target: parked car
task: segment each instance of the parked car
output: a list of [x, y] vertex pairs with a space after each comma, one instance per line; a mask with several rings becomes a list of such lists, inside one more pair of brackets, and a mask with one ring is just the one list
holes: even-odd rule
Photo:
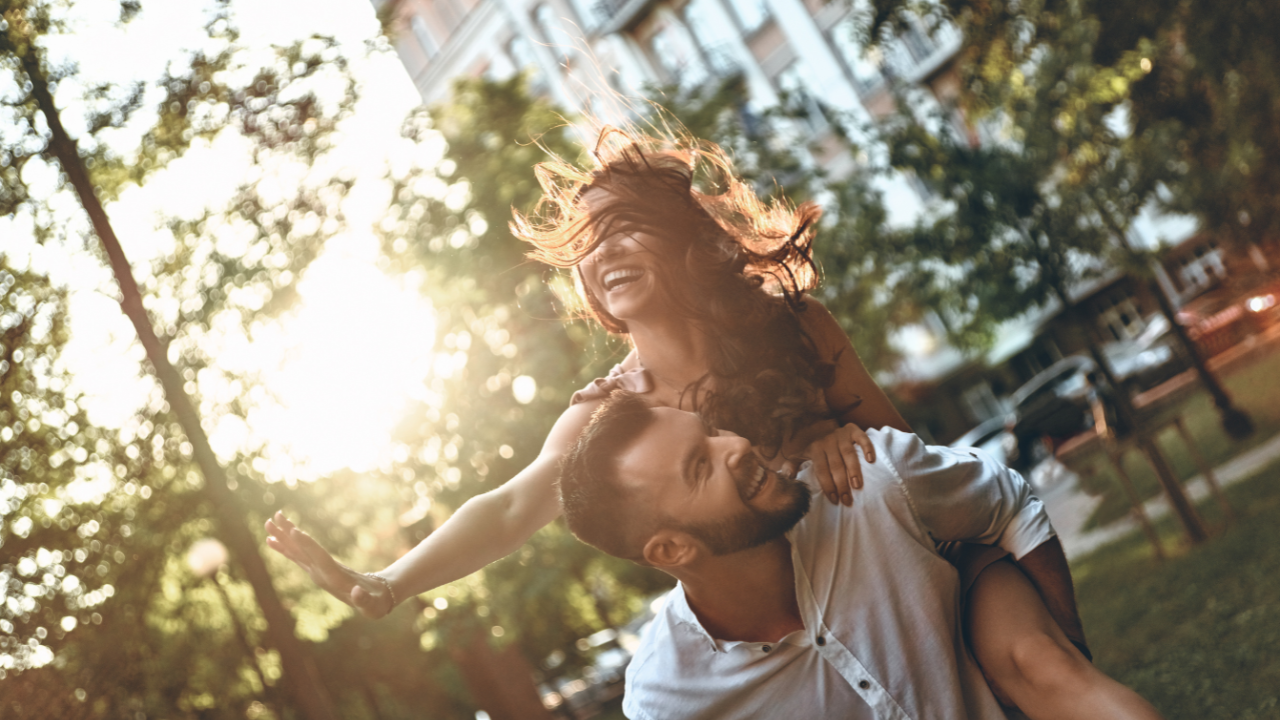
[[982, 422], [951, 443], [950, 447], [975, 447], [986, 451], [1002, 464], [1007, 464], [1009, 454], [1015, 446], [1014, 438], [1007, 428], [1009, 421], [1008, 416], [998, 416]]
[[1007, 459], [1009, 466], [1025, 474], [1035, 465], [1050, 454], [1041, 441], [1045, 436], [1059, 441], [1072, 436], [1091, 426], [1092, 414], [1088, 398], [1087, 374], [1096, 369], [1096, 364], [1091, 358], [1081, 355], [1074, 355], [1061, 360], [1032, 378], [1010, 396], [1013, 412], [1012, 433], [1015, 439], [1014, 448]]
[[1177, 321], [1187, 329], [1188, 335], [1207, 356], [1213, 356], [1264, 330], [1280, 321], [1280, 278], [1269, 274], [1251, 274], [1238, 278], [1234, 278], [1186, 303], [1177, 313]]
[[1103, 349], [1115, 376], [1123, 391], [1131, 395], [1150, 389], [1172, 378], [1190, 367], [1191, 363], [1171, 332], [1171, 325], [1163, 314], [1155, 314], [1146, 320], [1145, 329], [1137, 336], [1131, 339], [1109, 343]]

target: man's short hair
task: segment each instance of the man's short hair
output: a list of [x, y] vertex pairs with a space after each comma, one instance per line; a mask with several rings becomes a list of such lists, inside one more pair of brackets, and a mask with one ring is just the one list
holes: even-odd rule
[[619, 457], [656, 419], [653, 410], [635, 394], [624, 390], [615, 390], [594, 412], [591, 421], [563, 459], [558, 483], [563, 512], [571, 532], [582, 541], [614, 556], [643, 563], [643, 546], [656, 526], [651, 512], [645, 512], [635, 506], [635, 497], [619, 480]]

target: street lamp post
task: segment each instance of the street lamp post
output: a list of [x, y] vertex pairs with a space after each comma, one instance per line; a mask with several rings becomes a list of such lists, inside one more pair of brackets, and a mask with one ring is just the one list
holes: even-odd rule
[[227, 563], [228, 555], [226, 547], [215, 538], [203, 538], [194, 542], [187, 554], [187, 564], [192, 571], [201, 581], [210, 583], [219, 596], [229, 617], [235, 635], [249, 663], [260, 681], [264, 697], [272, 695], [272, 691], [258, 662], [256, 654], [243, 625], [236, 614], [226, 589], [218, 577], [218, 571]]

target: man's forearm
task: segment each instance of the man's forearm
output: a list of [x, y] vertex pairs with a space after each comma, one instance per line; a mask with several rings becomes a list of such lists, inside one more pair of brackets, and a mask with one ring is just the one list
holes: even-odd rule
[[1057, 537], [1052, 537], [1026, 554], [1016, 562], [1037, 588], [1049, 612], [1070, 640], [1082, 644], [1086, 643], [1076, 604], [1072, 579], [1064, 551]]

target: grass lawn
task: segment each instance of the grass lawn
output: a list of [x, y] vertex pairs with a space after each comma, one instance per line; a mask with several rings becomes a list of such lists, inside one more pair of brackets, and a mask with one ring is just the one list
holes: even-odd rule
[[[1170, 518], [1158, 524], [1171, 559], [1157, 564], [1140, 532], [1096, 551], [1073, 564], [1082, 616], [1098, 666], [1140, 693], [1171, 720], [1280, 718], [1280, 467], [1280, 462], [1226, 490], [1240, 517], [1235, 524], [1198, 548], [1179, 547], [1178, 532]], [[1212, 502], [1200, 506], [1210, 527], [1222, 528], [1221, 518]]]
[[[1210, 464], [1215, 466], [1280, 433], [1280, 374], [1280, 346], [1272, 345], [1252, 357], [1247, 358], [1219, 377], [1237, 405], [1247, 411], [1253, 418], [1257, 431], [1243, 441], [1231, 440], [1222, 429], [1217, 412], [1204, 390], [1197, 390], [1179, 410], [1191, 435]], [[1129, 504], [1105, 455], [1096, 447], [1070, 462], [1070, 467], [1081, 475], [1081, 487], [1091, 494], [1102, 495], [1103, 501], [1086, 524], [1087, 528], [1106, 524], [1127, 515]], [[1187, 447], [1173, 427], [1167, 427], [1156, 438], [1179, 478], [1188, 479], [1199, 472]], [[1146, 500], [1159, 494], [1158, 481], [1141, 453], [1135, 447], [1124, 456], [1124, 468], [1133, 481], [1138, 493]]]

